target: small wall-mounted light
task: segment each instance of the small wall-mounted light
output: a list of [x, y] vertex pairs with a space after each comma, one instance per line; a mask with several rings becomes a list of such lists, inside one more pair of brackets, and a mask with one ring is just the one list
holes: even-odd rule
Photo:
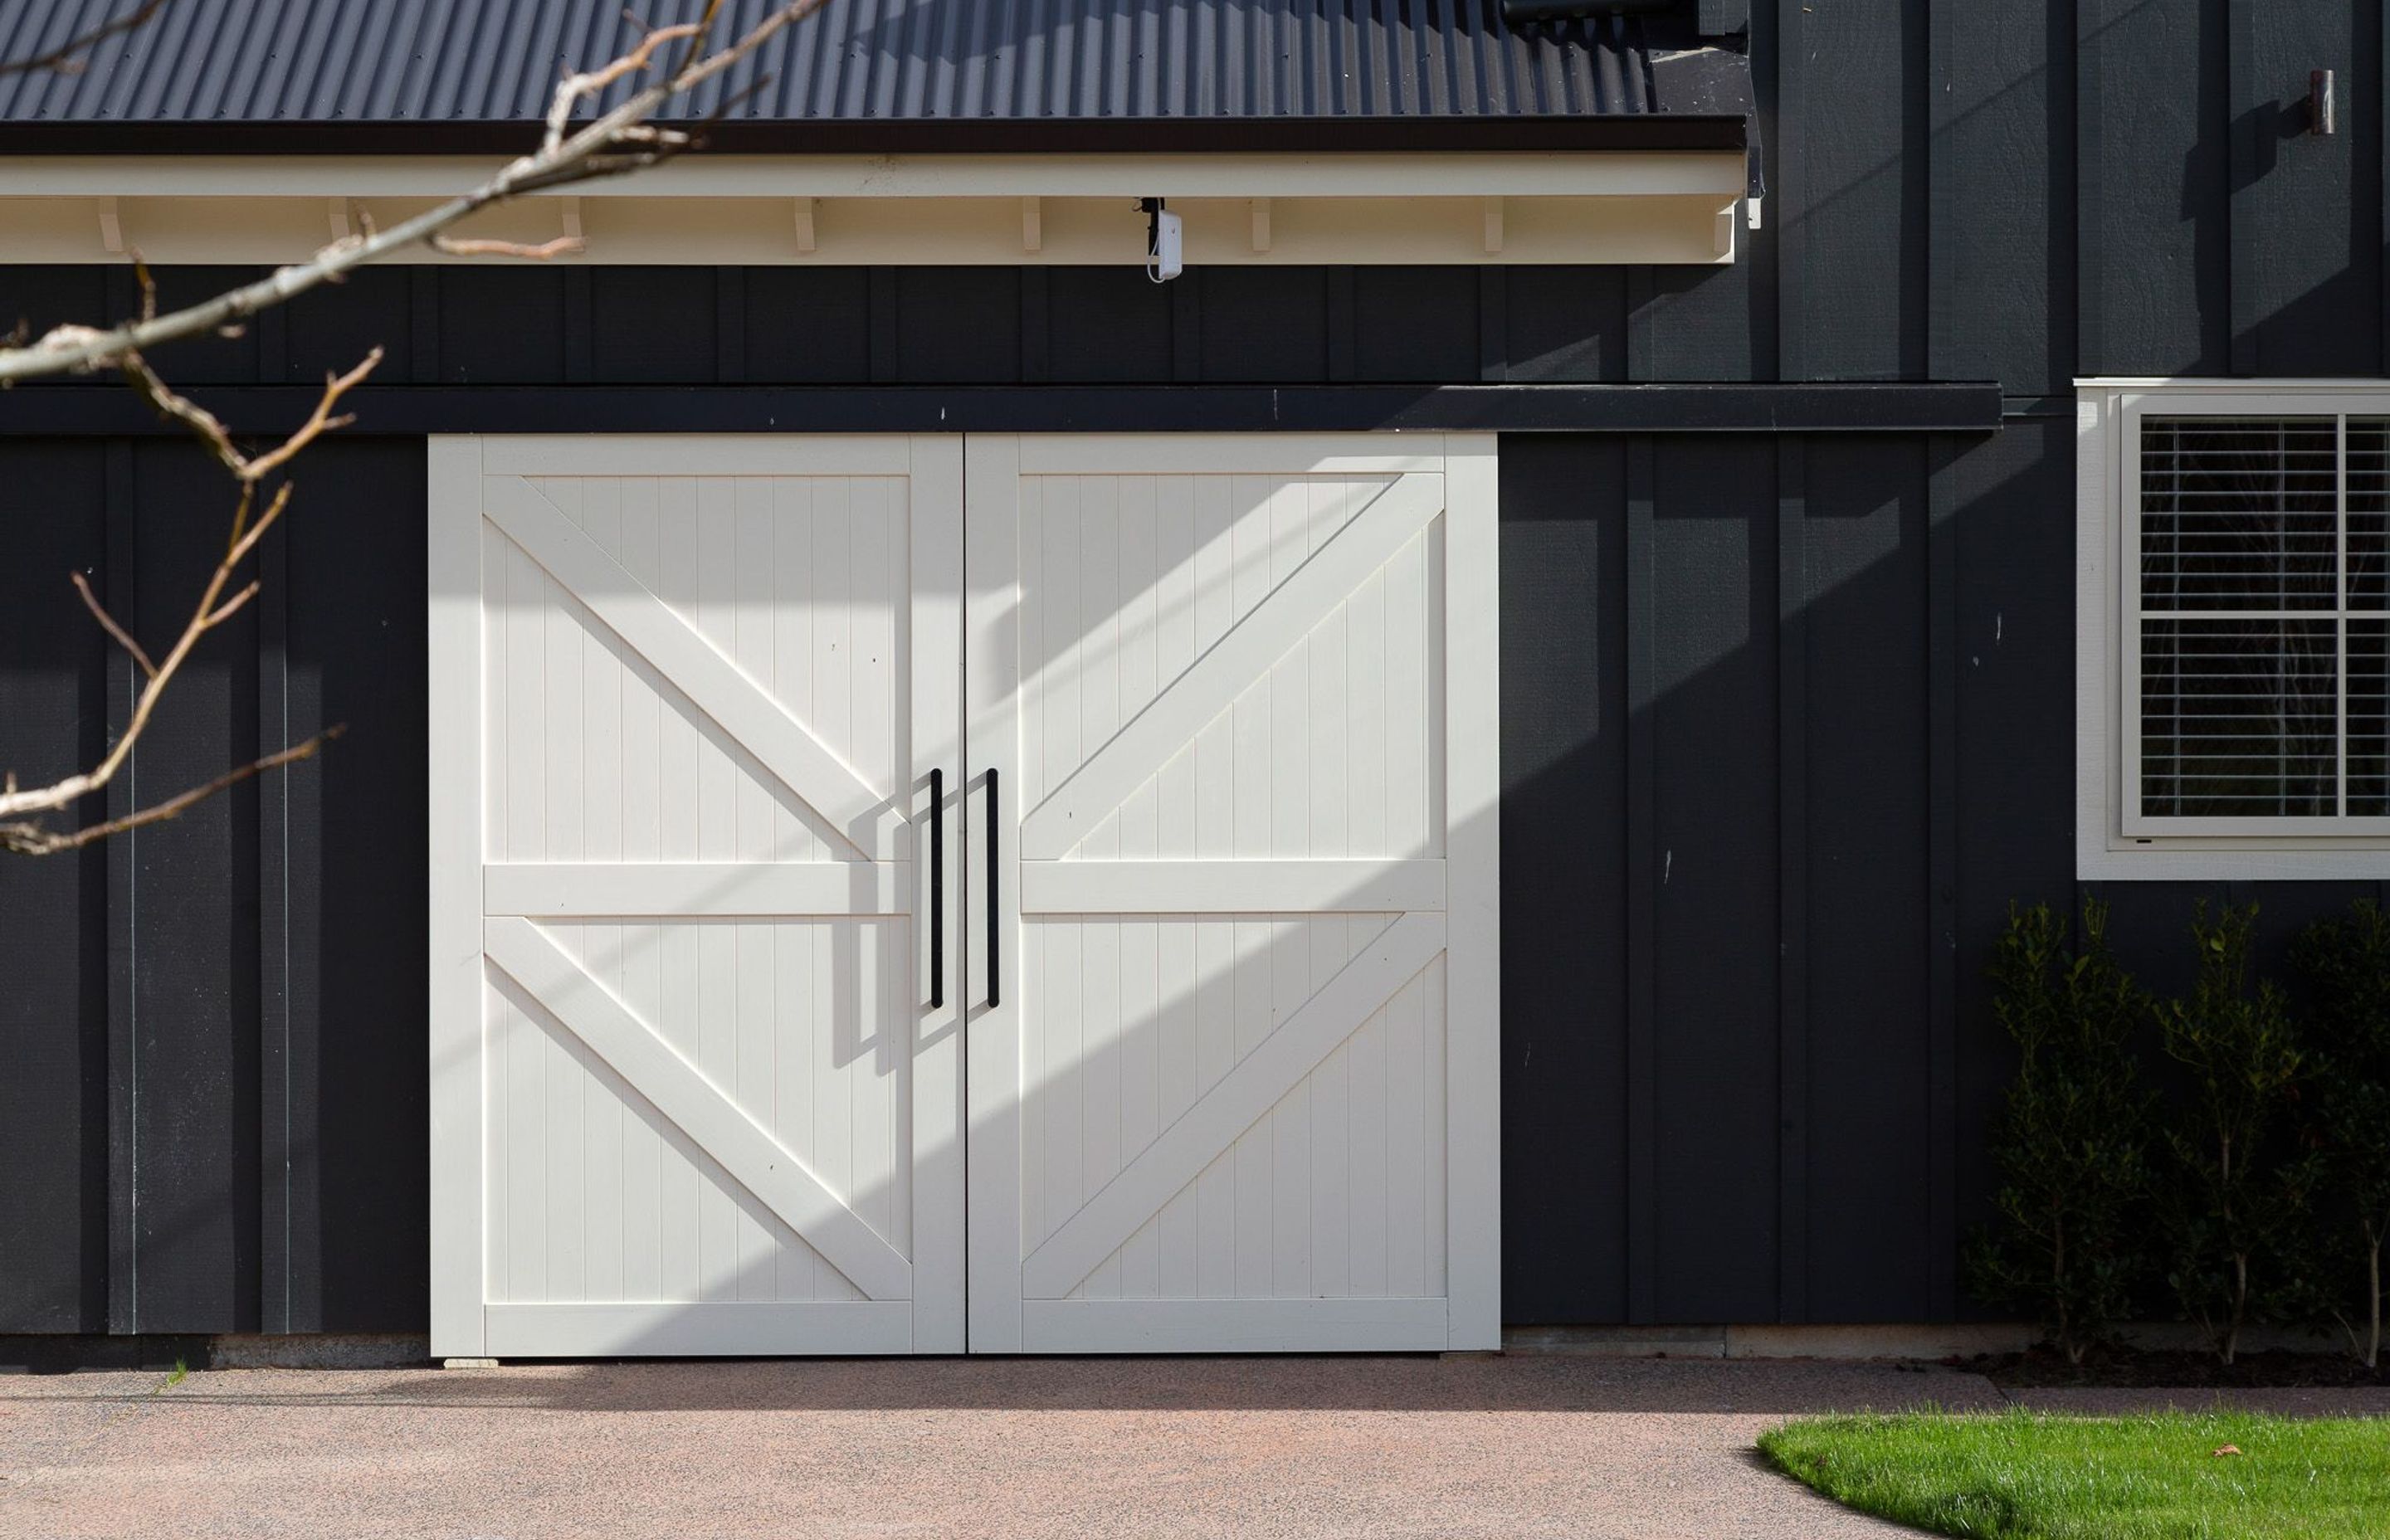
[[1166, 210], [1161, 198], [1149, 198], [1140, 200], [1139, 206], [1149, 217], [1147, 276], [1156, 284], [1170, 282], [1183, 273], [1183, 227], [1180, 216]]
[[2311, 72], [2307, 132], [2314, 136], [2329, 136], [2336, 134], [2336, 98], [2334, 71], [2318, 70]]

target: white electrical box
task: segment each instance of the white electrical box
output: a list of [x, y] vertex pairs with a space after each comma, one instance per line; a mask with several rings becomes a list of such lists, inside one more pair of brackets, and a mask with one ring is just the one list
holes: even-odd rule
[[1168, 282], [1183, 273], [1183, 227], [1181, 215], [1163, 209], [1156, 213], [1153, 223], [1153, 245], [1150, 256], [1149, 276], [1156, 283]]

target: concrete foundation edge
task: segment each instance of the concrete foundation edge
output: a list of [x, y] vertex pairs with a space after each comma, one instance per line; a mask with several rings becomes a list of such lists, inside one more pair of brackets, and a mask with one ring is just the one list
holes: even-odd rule
[[[2021, 1323], [1925, 1324], [1850, 1324], [1549, 1327], [1506, 1328], [1505, 1354], [1635, 1357], [1942, 1361], [2024, 1352], [2043, 1339], [2037, 1328]], [[2125, 1328], [2119, 1335], [2128, 1346], [2153, 1351], [2200, 1352], [2206, 1347], [2201, 1331], [2190, 1323], [2148, 1323]], [[2242, 1352], [2335, 1352], [2341, 1342], [2326, 1334], [2262, 1328], [2243, 1331]]]
[[[2023, 1352], [2040, 1339], [2036, 1328], [2017, 1323], [1972, 1324], [1736, 1325], [1512, 1327], [1504, 1331], [1502, 1354], [1626, 1358], [1781, 1359], [1941, 1361]], [[198, 1335], [0, 1335], [0, 1371], [58, 1372], [75, 1369], [273, 1368], [373, 1369], [422, 1367], [433, 1363], [426, 1335], [394, 1334]], [[2123, 1333], [2129, 1345], [2152, 1350], [2198, 1352], [2205, 1346], [2195, 1326], [2152, 1322]], [[2336, 1352], [2342, 1344], [2331, 1336], [2255, 1328], [2244, 1334], [2243, 1351]], [[1475, 1353], [1443, 1354], [1449, 1359], [1485, 1356]]]
[[287, 1334], [0, 1335], [0, 1371], [60, 1372], [77, 1369], [132, 1369], [170, 1371], [173, 1369], [276, 1368], [366, 1369], [419, 1367], [430, 1361], [428, 1336], [403, 1333]]

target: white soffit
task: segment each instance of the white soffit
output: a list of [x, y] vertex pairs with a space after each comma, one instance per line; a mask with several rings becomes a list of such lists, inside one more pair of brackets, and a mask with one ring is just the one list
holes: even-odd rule
[[[1559, 152], [1433, 155], [692, 157], [641, 175], [589, 183], [477, 215], [464, 234], [540, 241], [558, 236], [576, 208], [589, 262], [604, 263], [798, 264], [1107, 264], [1142, 262], [1145, 228], [1136, 199], [1161, 196], [1185, 219], [1187, 261], [1197, 265], [1333, 263], [1719, 263], [1732, 262], [1746, 171], [1739, 152]], [[480, 158], [0, 157], [0, 237], [15, 263], [100, 263], [135, 249], [157, 263], [278, 263], [302, 259], [328, 239], [328, 200], [343, 199], [352, 214], [386, 226], [485, 179], [499, 163]], [[1034, 240], [1023, 222], [1025, 199], [1037, 199]], [[455, 261], [423, 250], [398, 261]], [[119, 250], [103, 238], [111, 212]]]

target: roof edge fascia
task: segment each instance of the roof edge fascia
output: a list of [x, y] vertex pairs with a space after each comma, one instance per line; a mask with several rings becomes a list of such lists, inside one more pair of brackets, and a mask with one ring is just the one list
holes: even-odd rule
[[[1732, 112], [1575, 115], [1035, 119], [992, 120], [908, 119], [720, 122], [701, 126], [708, 155], [982, 155], [1187, 153], [1254, 154], [1631, 151], [1744, 151], [1752, 142], [1748, 116]], [[328, 122], [10, 122], [0, 134], [10, 156], [352, 156], [520, 153], [536, 140], [537, 125], [518, 120]]]

